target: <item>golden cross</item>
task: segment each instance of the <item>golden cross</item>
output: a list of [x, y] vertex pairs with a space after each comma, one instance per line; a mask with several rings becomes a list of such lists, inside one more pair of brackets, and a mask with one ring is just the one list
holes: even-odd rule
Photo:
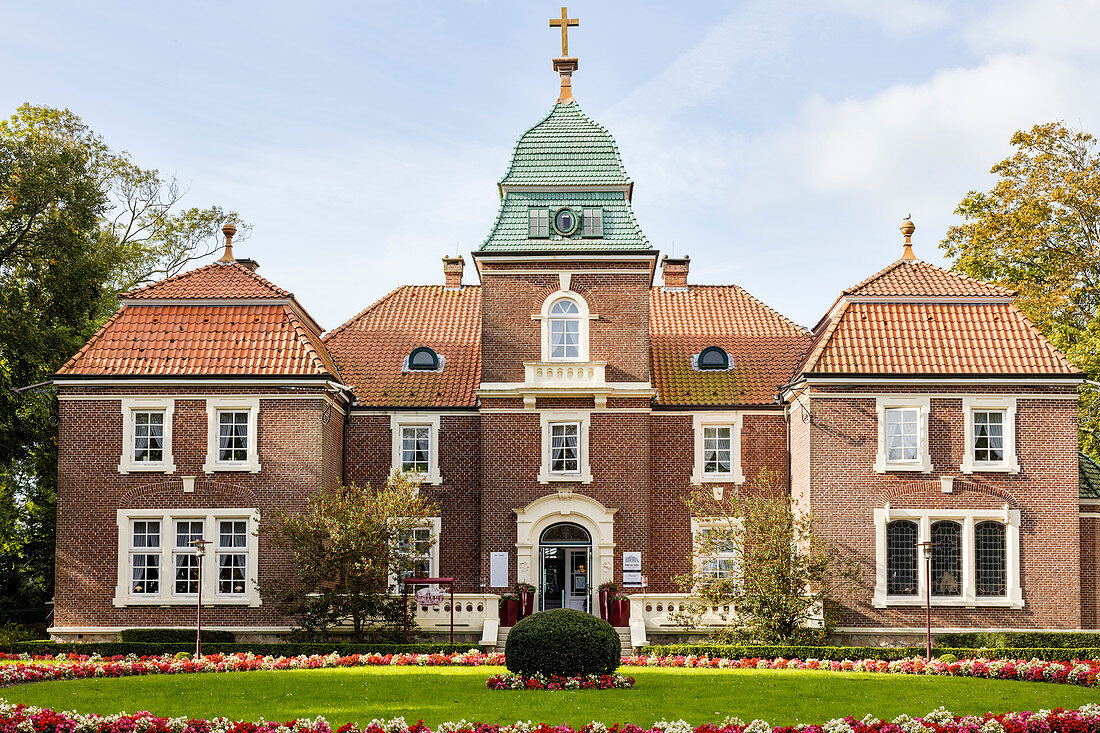
[[561, 9], [561, 19], [553, 18], [549, 20], [550, 27], [561, 27], [562, 41], [562, 57], [568, 57], [568, 27], [575, 26], [579, 26], [579, 19], [575, 18], [568, 18], [567, 8], [563, 6]]

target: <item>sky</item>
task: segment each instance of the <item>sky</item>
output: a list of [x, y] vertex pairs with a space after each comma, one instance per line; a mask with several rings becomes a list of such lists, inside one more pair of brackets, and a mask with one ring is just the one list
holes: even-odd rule
[[[567, 7], [581, 25], [570, 30], [570, 52], [581, 60], [572, 89], [583, 110], [612, 131], [633, 181], [635, 213], [654, 248], [692, 258], [692, 283], [736, 283], [800, 324], [812, 326], [841, 292], [901, 255], [900, 220], [912, 214], [917, 256], [944, 265], [939, 247], [963, 195], [992, 185], [991, 166], [1011, 153], [1012, 132], [1056, 119], [1095, 132], [1100, 113], [1100, 0], [999, 0], [991, 3], [912, 0], [800, 0], [731, 2], [575, 0]], [[8, 115], [24, 102], [72, 109], [115, 148], [129, 151], [137, 163], [177, 177], [188, 190], [183, 205], [233, 208], [255, 228], [235, 254], [259, 260], [261, 274], [295, 294], [324, 328], [334, 328], [400, 284], [442, 283], [441, 256], [458, 252], [467, 256], [466, 282], [477, 282], [469, 257], [487, 235], [499, 202], [496, 186], [518, 136], [547, 113], [559, 93], [551, 58], [560, 54], [560, 31], [548, 27], [561, 4], [451, 0], [435, 2], [73, 2], [0, 0], [0, 114]]]

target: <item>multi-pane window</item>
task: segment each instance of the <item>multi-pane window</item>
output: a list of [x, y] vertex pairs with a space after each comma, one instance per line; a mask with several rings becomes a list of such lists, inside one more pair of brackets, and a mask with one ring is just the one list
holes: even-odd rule
[[1004, 461], [1004, 432], [1005, 412], [998, 410], [976, 410], [971, 412], [973, 423], [973, 458], [975, 462], [990, 463], [998, 463]]
[[585, 208], [583, 211], [583, 226], [582, 235], [585, 237], [603, 237], [602, 216], [602, 208]]
[[432, 577], [432, 531], [430, 527], [416, 527], [405, 532], [402, 538], [401, 551], [409, 557], [412, 566], [406, 571], [405, 577]]
[[932, 545], [931, 568], [931, 592], [933, 596], [961, 596], [963, 589], [961, 540], [962, 528], [960, 523], [953, 521], [937, 521], [932, 523], [930, 528]]
[[430, 470], [430, 460], [431, 426], [401, 426], [401, 470], [422, 474], [428, 474]]
[[580, 312], [576, 303], [568, 298], [561, 298], [552, 303], [549, 313], [550, 358], [555, 359], [578, 359], [580, 352]]
[[247, 550], [248, 522], [243, 520], [219, 520], [218, 525], [217, 554], [218, 576], [217, 592], [223, 595], [245, 595], [247, 588], [246, 578], [247, 572]]
[[704, 474], [727, 474], [731, 472], [732, 458], [732, 426], [704, 426], [703, 431], [703, 442]]
[[1006, 557], [1006, 527], [1002, 522], [985, 521], [975, 524], [975, 547], [976, 595], [981, 597], [1000, 596], [1006, 595], [1007, 578]]
[[908, 520], [899, 520], [887, 523], [887, 595], [915, 595], [917, 591], [917, 547], [918, 527], [916, 523]]
[[196, 551], [196, 546], [192, 543], [203, 539], [204, 525], [203, 520], [176, 520], [175, 544], [173, 553], [174, 575], [174, 593], [182, 595], [197, 594], [200, 580], [200, 559]]
[[911, 463], [919, 461], [919, 408], [905, 408], [886, 408], [885, 416], [886, 459], [888, 463]]
[[140, 411], [134, 410], [132, 414], [133, 422], [133, 461], [145, 463], [164, 463], [164, 438], [165, 414], [163, 410], [147, 411]]
[[248, 460], [249, 434], [249, 411], [219, 411], [218, 416], [218, 462], [244, 462]]
[[567, 423], [550, 423], [550, 470], [554, 473], [565, 474], [580, 473], [580, 424], [575, 422]]
[[134, 594], [158, 594], [160, 590], [160, 574], [161, 522], [154, 520], [135, 520], [131, 526], [131, 547], [130, 560], [131, 574], [130, 591]]
[[529, 237], [536, 238], [544, 238], [549, 237], [549, 210], [546, 208], [529, 208]]
[[735, 582], [738, 569], [736, 547], [728, 531], [723, 531], [710, 527], [699, 531], [700, 544], [702, 549], [699, 573], [706, 578], [716, 580], [720, 579]]

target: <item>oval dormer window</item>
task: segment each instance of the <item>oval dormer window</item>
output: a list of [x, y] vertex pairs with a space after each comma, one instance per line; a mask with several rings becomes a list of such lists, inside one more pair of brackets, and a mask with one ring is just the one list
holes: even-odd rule
[[418, 347], [413, 349], [408, 358], [408, 369], [412, 371], [437, 371], [439, 367], [439, 357], [435, 351], [428, 347]]
[[698, 358], [698, 368], [701, 370], [728, 370], [730, 363], [728, 354], [722, 348], [715, 346], [711, 346], [703, 349]]

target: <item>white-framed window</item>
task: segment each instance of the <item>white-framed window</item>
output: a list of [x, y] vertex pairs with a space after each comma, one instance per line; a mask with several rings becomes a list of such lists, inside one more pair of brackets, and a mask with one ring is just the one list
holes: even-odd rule
[[441, 417], [439, 413], [391, 413], [391, 426], [392, 446], [391, 471], [408, 471], [418, 475], [423, 483], [438, 486], [442, 481], [439, 465], [439, 437]]
[[742, 417], [741, 413], [695, 413], [693, 417], [694, 445], [694, 464], [691, 480], [693, 484], [730, 482], [735, 483], [744, 483], [744, 477], [741, 464], [741, 439]]
[[931, 559], [931, 603], [940, 606], [1023, 608], [1024, 604], [1021, 591], [1019, 541], [1020, 511], [1006, 507], [995, 509], [897, 509], [888, 505], [874, 511], [876, 538], [876, 583], [873, 602], [875, 607], [925, 605], [928, 570], [920, 542], [933, 542]]
[[1015, 442], [1016, 402], [1015, 397], [991, 396], [987, 397], [964, 397], [962, 402], [965, 428], [965, 441], [963, 459], [960, 470], [965, 474], [977, 472], [993, 472], [1016, 473], [1020, 471]]
[[930, 401], [928, 397], [912, 396], [878, 397], [876, 401], [878, 420], [878, 442], [874, 470], [880, 473], [892, 471], [910, 471], [931, 472], [932, 468], [929, 449], [928, 420]]
[[175, 541], [173, 551], [173, 594], [177, 596], [192, 596], [198, 593], [200, 578], [200, 561], [194, 542], [205, 539], [204, 534], [205, 523], [203, 519], [188, 519], [175, 519]]
[[541, 463], [538, 479], [541, 484], [555, 481], [589, 483], [593, 480], [589, 460], [589, 429], [591, 414], [587, 411], [542, 411], [540, 415], [542, 436]]
[[583, 225], [582, 236], [587, 237], [598, 238], [603, 236], [602, 212], [602, 208], [584, 208], [582, 216]]
[[544, 301], [541, 314], [532, 317], [542, 321], [542, 361], [577, 361], [586, 362], [589, 358], [589, 323], [598, 317], [590, 313], [586, 300], [576, 293], [564, 289], [556, 292]]
[[[440, 539], [441, 517], [433, 517], [426, 520], [424, 525], [412, 528], [405, 532], [399, 539], [401, 551], [409, 552], [416, 556], [417, 564], [413, 569], [405, 572], [404, 577], [440, 577], [439, 543]], [[400, 586], [399, 579], [391, 573], [390, 585], [395, 586]]]
[[[116, 512], [119, 536], [118, 577], [114, 600], [115, 607], [151, 605], [193, 604], [201, 583], [204, 604], [257, 606], [261, 604], [255, 576], [258, 558], [258, 545], [255, 533], [260, 518], [254, 508], [229, 508], [197, 509], [172, 508], [168, 509], [121, 509]], [[198, 539], [212, 540], [205, 557], [200, 559], [191, 542]]]
[[720, 520], [704, 518], [692, 518], [691, 523], [693, 542], [693, 554], [696, 573], [704, 579], [728, 580], [736, 586], [739, 580], [740, 570], [740, 553], [731, 536], [729, 520]]
[[529, 238], [545, 238], [549, 237], [549, 210], [545, 207], [533, 207], [529, 209], [529, 230], [528, 234]]
[[207, 399], [208, 433], [207, 456], [203, 468], [206, 473], [221, 471], [241, 471], [256, 473], [260, 471], [258, 452], [258, 426], [259, 398], [227, 396]]
[[174, 400], [170, 398], [127, 397], [122, 399], [123, 430], [122, 441], [122, 452], [118, 468], [119, 473], [148, 472], [174, 473], [176, 468], [172, 452], [172, 423], [174, 411]]

